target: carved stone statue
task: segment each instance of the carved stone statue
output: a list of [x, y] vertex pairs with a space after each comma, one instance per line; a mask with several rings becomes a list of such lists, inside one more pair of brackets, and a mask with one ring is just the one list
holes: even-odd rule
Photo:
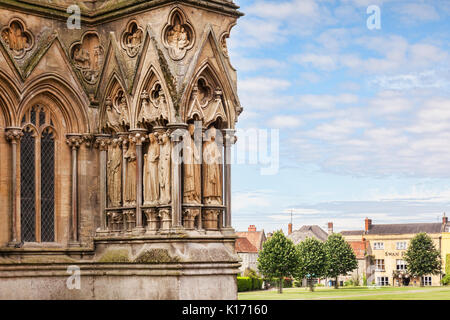
[[111, 207], [120, 207], [121, 203], [121, 193], [122, 157], [122, 151], [117, 140], [114, 140], [112, 145], [109, 146], [108, 154], [107, 171], [108, 179], [107, 181], [109, 202]]
[[136, 204], [136, 178], [137, 162], [136, 155], [135, 144], [130, 142], [130, 145], [125, 155], [125, 159], [127, 159], [127, 171], [126, 182], [124, 190], [124, 199], [125, 205], [132, 206]]
[[160, 204], [169, 204], [171, 199], [170, 176], [171, 178], [171, 151], [170, 140], [168, 134], [164, 133], [161, 138], [160, 151], [159, 174], [160, 198]]
[[218, 205], [222, 205], [222, 188], [221, 165], [222, 164], [221, 157], [221, 153], [217, 144], [215, 140], [216, 138], [216, 130], [213, 126], [208, 130], [210, 140], [206, 142], [205, 141], [203, 154], [204, 174], [203, 178], [204, 198], [206, 204]]
[[149, 148], [147, 154], [144, 155], [144, 205], [156, 205], [158, 201], [159, 197], [159, 182], [158, 163], [160, 155], [160, 147], [157, 140], [156, 135], [152, 133], [149, 135], [150, 143]]
[[201, 155], [195, 143], [194, 138], [195, 127], [194, 124], [190, 124], [188, 127], [189, 136], [184, 139], [183, 159], [184, 161], [184, 184], [183, 203], [194, 203], [198, 204], [201, 203]]
[[117, 108], [112, 102], [110, 98], [107, 98], [105, 103], [106, 105], [106, 126], [112, 129], [116, 132], [120, 132], [120, 122], [119, 120], [121, 113]]
[[119, 101], [120, 117], [120, 121], [119, 119], [120, 124], [125, 126], [130, 124], [129, 116], [128, 112], [128, 108], [126, 100], [124, 96], [122, 95], [123, 96], [119, 96], [118, 101]]

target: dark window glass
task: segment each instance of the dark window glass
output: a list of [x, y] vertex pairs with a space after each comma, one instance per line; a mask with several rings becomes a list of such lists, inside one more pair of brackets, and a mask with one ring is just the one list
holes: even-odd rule
[[48, 129], [43, 132], [41, 140], [41, 242], [54, 242], [54, 154], [54, 142], [53, 135]]
[[36, 111], [34, 108], [31, 110], [30, 117], [30, 122], [35, 125], [36, 125]]
[[41, 126], [45, 124], [45, 116], [46, 116], [44, 112], [44, 111], [41, 110], [39, 114], [39, 125]]
[[20, 143], [20, 148], [21, 192], [21, 236], [23, 241], [32, 242], [36, 241], [35, 226], [36, 213], [35, 210], [35, 139], [31, 131], [25, 131]]

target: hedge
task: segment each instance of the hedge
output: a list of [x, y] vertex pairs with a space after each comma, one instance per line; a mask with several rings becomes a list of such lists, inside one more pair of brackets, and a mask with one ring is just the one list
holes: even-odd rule
[[447, 254], [446, 257], [446, 274], [449, 275], [450, 273], [450, 254]]
[[238, 292], [241, 292], [253, 290], [260, 290], [262, 287], [263, 280], [261, 278], [241, 277], [238, 276], [237, 279]]

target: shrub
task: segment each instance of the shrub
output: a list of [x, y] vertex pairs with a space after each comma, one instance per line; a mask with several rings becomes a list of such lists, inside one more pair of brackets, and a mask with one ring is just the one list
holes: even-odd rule
[[446, 257], [446, 274], [449, 275], [450, 273], [450, 254], [447, 254]]
[[443, 277], [441, 281], [443, 285], [450, 285], [450, 274], [447, 274], [447, 275]]
[[317, 283], [316, 286], [319, 287], [323, 287], [326, 285], [322, 283]]
[[302, 287], [302, 281], [300, 280], [294, 280], [293, 285], [295, 287]]
[[252, 290], [260, 290], [262, 289], [262, 285], [263, 281], [261, 278], [251, 278], [252, 282]]
[[293, 279], [289, 278], [284, 278], [283, 281], [283, 288], [292, 288], [293, 286]]
[[351, 280], [348, 280], [344, 282], [344, 286], [353, 286], [353, 280], [349, 279]]
[[237, 277], [237, 281], [238, 291], [239, 292], [249, 291], [252, 290], [252, 284], [253, 286], [252, 279], [249, 277]]

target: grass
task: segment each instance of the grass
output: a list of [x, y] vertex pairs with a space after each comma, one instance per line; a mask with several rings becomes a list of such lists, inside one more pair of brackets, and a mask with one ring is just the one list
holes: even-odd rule
[[450, 286], [445, 287], [380, 287], [376, 288], [360, 287], [342, 287], [338, 289], [331, 288], [317, 287], [314, 292], [310, 292], [308, 288], [284, 288], [282, 294], [278, 294], [277, 289], [246, 292], [242, 292], [238, 294], [238, 300], [450, 300]]

